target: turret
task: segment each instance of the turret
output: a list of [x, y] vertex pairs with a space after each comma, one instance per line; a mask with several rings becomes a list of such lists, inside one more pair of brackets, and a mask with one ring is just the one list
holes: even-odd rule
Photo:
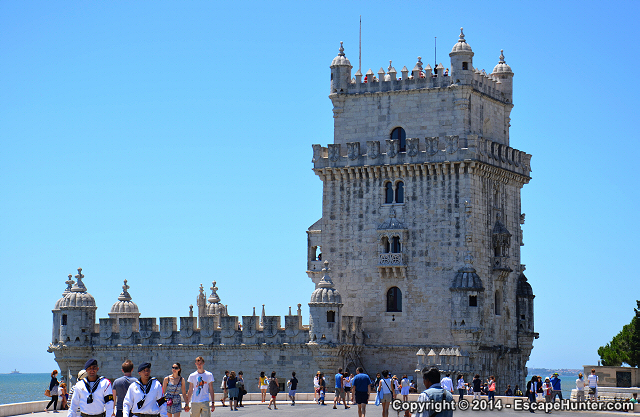
[[351, 81], [351, 71], [352, 67], [349, 60], [346, 57], [344, 53], [343, 42], [340, 42], [339, 54], [334, 58], [330, 67], [331, 69], [331, 87], [330, 94], [339, 93], [345, 93]]
[[465, 258], [465, 266], [459, 269], [454, 278], [450, 288], [452, 297], [451, 310], [451, 329], [457, 343], [463, 344], [472, 342], [477, 340], [482, 331], [483, 327], [482, 319], [483, 315], [483, 297], [484, 287], [481, 280], [473, 266], [473, 259], [470, 253]]
[[60, 340], [60, 328], [62, 320], [62, 314], [60, 308], [62, 306], [65, 296], [71, 292], [73, 284], [75, 283], [72, 278], [72, 274], [68, 274], [68, 279], [65, 283], [67, 284], [67, 288], [63, 291], [61, 299], [58, 299], [52, 311], [53, 315], [53, 322], [52, 343], [57, 344]]
[[454, 84], [470, 85], [472, 83], [473, 73], [473, 61], [472, 61], [474, 54], [470, 46], [465, 40], [465, 36], [463, 32], [463, 28], [462, 27], [458, 42], [454, 45], [449, 55], [451, 59], [451, 66], [450, 73], [451, 79]]
[[133, 324], [132, 331], [138, 331], [139, 327], [139, 319], [140, 315], [138, 307], [132, 300], [131, 295], [127, 292], [130, 286], [126, 285], [128, 281], [125, 278], [122, 292], [119, 296], [117, 301], [113, 304], [109, 314], [110, 318], [114, 319], [115, 325], [115, 331], [119, 331], [119, 318], [129, 318], [134, 319]]
[[87, 291], [87, 289], [82, 281], [84, 277], [82, 273], [82, 268], [78, 268], [78, 273], [75, 277], [77, 281], [68, 294], [66, 294], [59, 307], [60, 313], [60, 330], [58, 340], [66, 344], [82, 345], [89, 342], [90, 337], [94, 330], [96, 305], [95, 300]]
[[524, 274], [524, 265], [521, 265], [521, 272], [518, 278], [516, 297], [516, 308], [518, 327], [518, 333], [522, 333], [526, 334], [534, 332], [533, 307], [533, 300], [535, 296], [533, 293], [532, 288]]
[[322, 271], [324, 275], [318, 284], [317, 289], [312, 293], [311, 300], [309, 304], [310, 316], [309, 329], [310, 343], [315, 344], [333, 344], [339, 342], [341, 327], [341, 311], [343, 304], [341, 300], [341, 295], [335, 287], [329, 275], [328, 261], [325, 260]]
[[495, 77], [500, 80], [502, 93], [504, 94], [505, 98], [508, 103], [512, 103], [513, 97], [513, 78], [514, 74], [510, 66], [506, 64], [504, 55], [502, 50], [499, 58], [499, 62], [494, 68], [492, 74]]

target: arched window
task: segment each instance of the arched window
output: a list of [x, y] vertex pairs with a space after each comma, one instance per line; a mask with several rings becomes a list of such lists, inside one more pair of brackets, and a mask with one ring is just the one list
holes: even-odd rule
[[400, 238], [397, 236], [393, 236], [395, 237], [392, 237], [390, 252], [393, 253], [401, 253], [401, 247]]
[[385, 203], [388, 204], [392, 204], [394, 200], [394, 195], [393, 184], [390, 182], [386, 182], [385, 185]]
[[398, 203], [404, 203], [404, 185], [402, 181], [398, 181], [396, 185], [395, 196], [395, 202]]
[[388, 290], [387, 295], [387, 312], [402, 312], [402, 295], [400, 289], [397, 287], [393, 287]]
[[335, 311], [327, 311], [327, 322], [330, 323], [335, 323]]
[[497, 290], [496, 289], [494, 298], [495, 310], [495, 315], [499, 316], [500, 315], [501, 315], [502, 302], [502, 298], [499, 290]]
[[390, 243], [387, 237], [385, 236], [383, 236], [381, 241], [382, 247], [384, 253], [389, 253], [391, 248], [390, 247]]
[[390, 139], [394, 139], [399, 140], [399, 152], [406, 152], [406, 134], [404, 129], [400, 127], [397, 127], [392, 130], [390, 137]]

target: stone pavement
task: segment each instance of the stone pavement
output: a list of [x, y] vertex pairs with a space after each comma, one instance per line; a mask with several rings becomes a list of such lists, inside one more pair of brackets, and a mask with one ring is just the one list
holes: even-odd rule
[[[340, 407], [336, 410], [332, 409], [333, 403], [328, 401], [324, 407], [309, 401], [296, 402], [296, 406], [291, 406], [289, 402], [278, 401], [278, 410], [267, 410], [267, 404], [254, 401], [246, 402], [244, 407], [237, 412], [231, 412], [229, 407], [222, 407], [218, 400], [212, 417], [221, 416], [270, 416], [274, 417], [283, 416], [325, 417], [323, 416], [357, 417], [357, 406], [353, 405], [349, 410]], [[518, 416], [523, 417], [531, 414], [524, 411], [516, 411], [509, 409], [504, 409], [500, 411], [455, 411], [454, 416], [472, 417], [479, 413], [485, 415], [498, 415], [502, 417]], [[580, 411], [576, 412], [562, 411], [553, 411], [553, 416], [570, 416], [579, 415], [583, 416], [606, 415], [629, 415], [633, 417], [634, 413]], [[367, 407], [367, 416], [374, 417], [380, 417], [382, 413], [382, 408], [370, 402]], [[68, 411], [61, 411], [57, 413], [49, 413], [39, 412], [30, 414], [29, 417], [66, 417]], [[388, 417], [398, 417], [397, 413], [391, 410]], [[189, 417], [189, 413], [183, 412], [180, 417]], [[537, 411], [538, 416], [545, 415], [542, 411]], [[403, 416], [403, 412], [398, 415]]]

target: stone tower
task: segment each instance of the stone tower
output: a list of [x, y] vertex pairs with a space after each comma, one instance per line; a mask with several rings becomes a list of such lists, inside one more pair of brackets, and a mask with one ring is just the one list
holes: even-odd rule
[[87, 289], [82, 280], [84, 276], [82, 273], [82, 268], [78, 268], [75, 285], [70, 274], [67, 283], [68, 287], [63, 294], [65, 296], [56, 303], [53, 312], [53, 330], [52, 343], [62, 342], [71, 345], [81, 346], [89, 343], [94, 330], [96, 305], [93, 296], [87, 292]]
[[435, 352], [429, 360], [449, 370], [495, 376], [506, 384], [524, 383], [527, 362], [536, 334], [533, 328], [533, 293], [520, 264], [522, 237], [521, 189], [530, 179], [530, 155], [511, 147], [509, 135], [513, 73], [502, 54], [491, 75], [473, 67], [474, 54], [462, 31], [450, 54], [450, 72], [440, 63], [433, 74], [430, 66], [424, 67], [420, 57], [410, 73], [405, 65], [399, 75], [390, 62], [387, 72], [367, 70], [365, 79], [359, 70], [352, 79], [352, 67], [341, 44], [338, 56], [332, 61], [330, 97], [333, 105], [334, 141], [326, 147], [313, 144], [314, 171], [323, 182], [322, 218], [308, 229], [308, 275], [320, 289], [322, 261], [331, 261], [333, 282], [343, 299], [342, 315], [362, 316], [366, 343], [361, 358], [368, 370], [393, 369], [395, 373], [414, 373], [417, 352]]
[[343, 306], [341, 294], [336, 290], [332, 281], [329, 275], [328, 261], [324, 261], [323, 276], [317, 287], [312, 294], [309, 305], [310, 315], [309, 328], [310, 342], [322, 344], [336, 344], [340, 342], [341, 330], [342, 317], [341, 312]]

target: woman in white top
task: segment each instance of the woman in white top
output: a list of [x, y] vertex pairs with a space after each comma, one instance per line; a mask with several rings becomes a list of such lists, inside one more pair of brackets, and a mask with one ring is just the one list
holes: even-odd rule
[[321, 373], [319, 370], [314, 377], [313, 385], [314, 383], [314, 400], [317, 404], [318, 400], [318, 394], [320, 386], [319, 381], [319, 377]]
[[576, 381], [576, 401], [580, 402], [584, 402], [585, 400], [585, 391], [584, 393], [585, 382], [583, 378], [583, 374], [579, 372], [578, 378]]
[[402, 376], [404, 377], [401, 381], [401, 395], [403, 396], [403, 400], [404, 402], [408, 401], [408, 397], [410, 388], [410, 382], [406, 374]]
[[459, 395], [459, 401], [463, 400], [464, 394], [466, 390], [466, 385], [462, 374], [459, 374], [457, 380], [457, 387]]
[[382, 394], [381, 404], [383, 408], [382, 409], [382, 417], [388, 417], [389, 411], [389, 406], [394, 397], [393, 384], [392, 380], [389, 376], [388, 370], [382, 370], [382, 377], [379, 383], [378, 389]]

